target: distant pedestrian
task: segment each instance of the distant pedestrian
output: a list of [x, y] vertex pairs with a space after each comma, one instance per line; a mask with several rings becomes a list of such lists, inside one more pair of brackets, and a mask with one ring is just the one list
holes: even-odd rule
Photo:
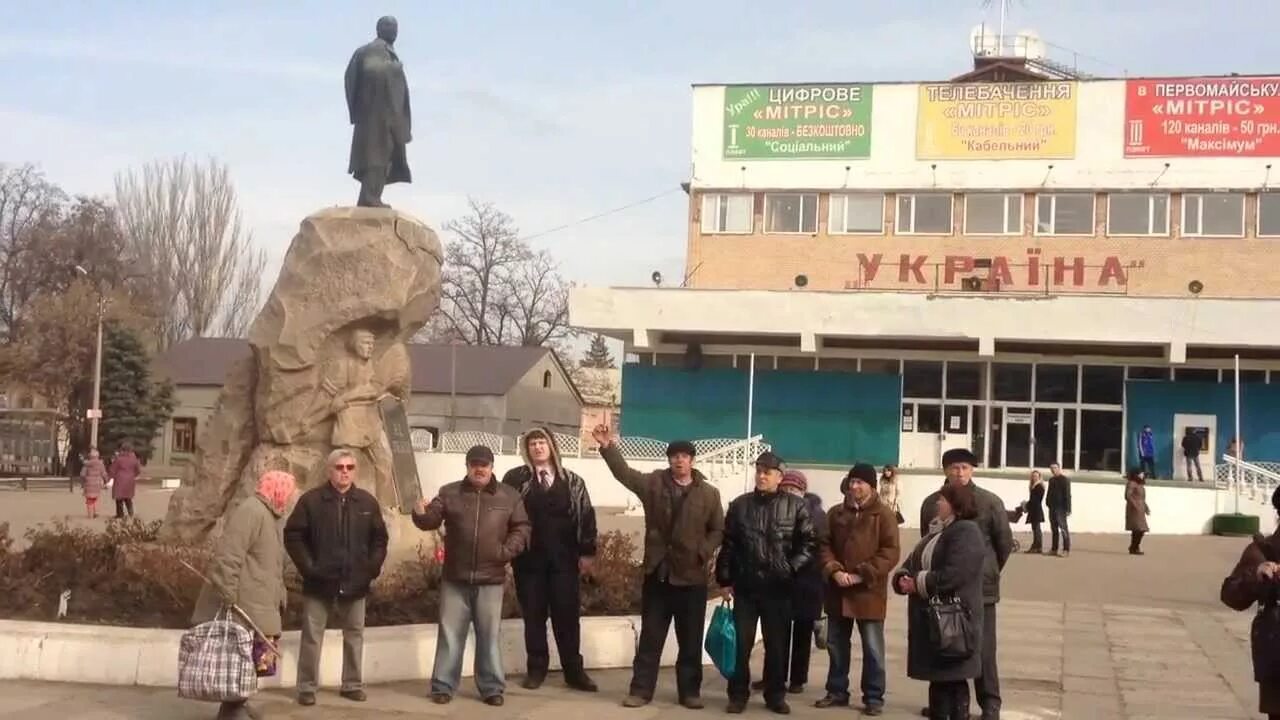
[[1032, 470], [1030, 474], [1028, 500], [1023, 503], [1026, 515], [1026, 520], [1031, 526], [1032, 543], [1027, 552], [1033, 554], [1043, 553], [1043, 537], [1042, 526], [1045, 520], [1045, 514], [1043, 504], [1047, 486], [1039, 470]]
[[[1220, 598], [1224, 604], [1238, 611], [1248, 610], [1256, 604], [1257, 608], [1251, 627], [1251, 646], [1254, 677], [1259, 686], [1259, 712], [1266, 714], [1269, 720], [1280, 720], [1280, 529], [1268, 537], [1255, 533], [1252, 542], [1244, 550], [1235, 568], [1222, 584]], [[1280, 514], [1280, 487], [1272, 493], [1271, 502], [1274, 510]]]
[[475, 628], [474, 680], [485, 704], [496, 707], [504, 705], [505, 680], [500, 633], [504, 588], [511, 562], [529, 546], [530, 524], [520, 492], [493, 477], [494, 455], [489, 448], [477, 445], [468, 450], [465, 457], [466, 477], [443, 486], [434, 500], [420, 499], [413, 513], [413, 522], [419, 529], [431, 531], [444, 527], [445, 558], [440, 593], [440, 611], [436, 649], [429, 694], [436, 704], [449, 703], [459, 688], [467, 636]]
[[1059, 540], [1061, 536], [1061, 557], [1070, 556], [1071, 542], [1068, 520], [1072, 512], [1071, 480], [1063, 474], [1060, 464], [1052, 463], [1049, 468], [1051, 473], [1045, 497], [1049, 518], [1051, 537], [1051, 555], [1059, 555]]
[[108, 472], [112, 485], [112, 496], [116, 506], [116, 518], [121, 519], [134, 517], [134, 507], [133, 502], [136, 492], [136, 483], [142, 471], [140, 461], [128, 443], [123, 443], [110, 466]]
[[89, 519], [97, 519], [97, 504], [102, 491], [108, 479], [108, 473], [97, 449], [92, 449], [89, 454], [89, 460], [83, 464], [80, 474], [82, 481], [82, 491], [86, 508], [86, 514]]
[[[269, 471], [259, 479], [255, 495], [241, 501], [228, 513], [225, 526], [215, 545], [207, 570], [207, 580], [198, 597], [191, 621], [194, 625], [213, 620], [232, 606], [243, 612], [262, 635], [255, 634], [253, 654], [260, 676], [276, 675], [278, 659], [273, 650], [282, 632], [281, 612], [288, 602], [284, 579], [285, 553], [282, 540], [281, 519], [297, 491], [295, 477], [283, 471]], [[218, 720], [247, 720], [259, 718], [259, 714], [244, 701], [221, 703]], [[230, 612], [229, 619], [246, 624], [239, 612]]]
[[[984, 611], [984, 567], [988, 553], [980, 526], [981, 514], [974, 485], [949, 483], [931, 496], [936, 507], [924, 536], [903, 565], [893, 576], [892, 584], [897, 594], [908, 595], [908, 628], [907, 675], [913, 679], [927, 681], [929, 703], [923, 714], [931, 720], [970, 720], [970, 697], [968, 681], [972, 679], [982, 700], [986, 635], [994, 632], [994, 613]], [[972, 652], [966, 657], [944, 657], [933, 642], [929, 612], [931, 601], [958, 600], [968, 618], [969, 631], [965, 637]], [[988, 705], [981, 711], [984, 720], [999, 718], [999, 708]]]
[[1203, 449], [1203, 442], [1201, 437], [1193, 428], [1187, 427], [1181, 442], [1184, 457], [1187, 480], [1192, 481], [1192, 473], [1194, 469], [1195, 479], [1200, 482], [1204, 482], [1203, 474], [1201, 469], [1199, 457]]
[[1125, 528], [1131, 535], [1131, 541], [1128, 552], [1133, 555], [1144, 555], [1140, 547], [1143, 536], [1149, 531], [1147, 518], [1150, 514], [1150, 510], [1146, 502], [1145, 474], [1140, 470], [1132, 468], [1126, 476], [1125, 499], [1126, 503], [1125, 518]]
[[892, 464], [886, 464], [882, 470], [876, 490], [880, 502], [892, 510], [899, 525], [903, 523], [905, 519], [901, 513], [898, 502], [900, 489], [898, 475], [896, 466]]
[[889, 575], [900, 558], [899, 531], [895, 514], [873, 489], [875, 475], [873, 466], [861, 463], [853, 466], [840, 485], [844, 500], [827, 513], [826, 532], [821, 536], [819, 556], [822, 574], [827, 578], [826, 589], [829, 667], [824, 696], [814, 704], [820, 708], [848, 705], [853, 631], [856, 625], [861, 645], [861, 671], [860, 686], [863, 715], [875, 716], [883, 713], [886, 690], [886, 662], [884, 624], [886, 616]]
[[1138, 439], [1138, 452], [1141, 469], [1144, 470], [1149, 478], [1153, 479], [1157, 478], [1155, 466], [1155, 446], [1154, 435], [1152, 429], [1149, 425], [1144, 425]]

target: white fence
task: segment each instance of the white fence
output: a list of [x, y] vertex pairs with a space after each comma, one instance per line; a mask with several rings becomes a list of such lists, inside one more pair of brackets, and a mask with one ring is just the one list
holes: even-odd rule
[[1221, 458], [1224, 462], [1215, 466], [1214, 471], [1215, 484], [1219, 490], [1235, 490], [1238, 480], [1240, 493], [1246, 497], [1268, 503], [1272, 494], [1280, 483], [1280, 463], [1267, 461], [1253, 462], [1240, 460], [1230, 455], [1225, 455]]

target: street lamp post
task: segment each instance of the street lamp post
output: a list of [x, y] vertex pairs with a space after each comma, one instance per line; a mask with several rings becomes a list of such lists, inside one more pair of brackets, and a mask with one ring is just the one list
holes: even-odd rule
[[[96, 348], [94, 366], [93, 393], [92, 408], [89, 413], [90, 427], [90, 449], [96, 449], [98, 445], [99, 429], [99, 423], [101, 415], [100, 402], [103, 344], [103, 300], [100, 287], [98, 287], [96, 342]], [[91, 275], [83, 266], [76, 265], [74, 270], [87, 278]]]

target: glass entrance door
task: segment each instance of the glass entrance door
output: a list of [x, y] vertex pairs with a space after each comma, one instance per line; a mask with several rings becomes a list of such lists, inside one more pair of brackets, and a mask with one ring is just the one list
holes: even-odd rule
[[1004, 412], [1004, 466], [1017, 468], [1031, 467], [1032, 455], [1032, 431], [1033, 413], [1029, 407], [1005, 407]]
[[1061, 419], [1062, 410], [1058, 408], [1036, 408], [1034, 412], [1033, 435], [1033, 454], [1035, 467], [1046, 468], [1053, 463], [1061, 461], [1060, 437]]

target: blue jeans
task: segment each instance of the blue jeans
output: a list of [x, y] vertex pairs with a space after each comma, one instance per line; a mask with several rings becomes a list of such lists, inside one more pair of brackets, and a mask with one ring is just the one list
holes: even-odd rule
[[472, 625], [475, 630], [474, 676], [477, 688], [483, 698], [504, 694], [505, 685], [499, 633], [502, 611], [503, 585], [471, 585], [442, 581], [440, 588], [440, 620], [438, 625], [436, 651], [430, 690], [432, 694], [454, 695], [460, 684], [462, 664], [467, 637]]
[[846, 702], [849, 698], [849, 677], [851, 665], [851, 643], [853, 628], [856, 623], [863, 651], [861, 681], [862, 701], [864, 706], [883, 706], [886, 688], [884, 622], [876, 620], [855, 620], [840, 616], [828, 616], [827, 635], [829, 662], [828, 676], [825, 689], [828, 694]]

